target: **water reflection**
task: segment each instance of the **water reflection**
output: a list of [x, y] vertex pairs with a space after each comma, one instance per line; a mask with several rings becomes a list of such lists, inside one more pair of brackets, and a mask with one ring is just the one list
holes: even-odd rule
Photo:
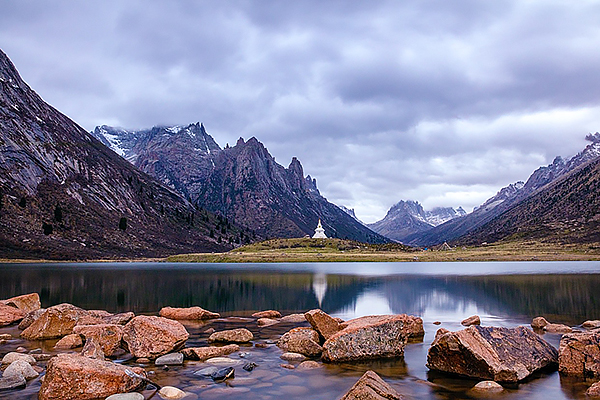
[[596, 319], [600, 314], [600, 296], [596, 288], [600, 285], [600, 274], [533, 275], [451, 276], [407, 275], [373, 276], [306, 272], [274, 271], [272, 265], [270, 271], [216, 269], [166, 268], [153, 268], [150, 263], [148, 268], [74, 268], [67, 266], [26, 266], [3, 265], [0, 269], [0, 299], [31, 292], [39, 292], [44, 306], [67, 302], [87, 308], [102, 308], [114, 311], [155, 312], [165, 305], [182, 307], [198, 305], [220, 312], [239, 312], [263, 309], [276, 309], [284, 311], [301, 311], [319, 307], [328, 312], [348, 318], [366, 314], [401, 313], [415, 314], [434, 320], [453, 320], [475, 313], [497, 317], [511, 316], [525, 319], [540, 315], [561, 323], [578, 324], [587, 319]]

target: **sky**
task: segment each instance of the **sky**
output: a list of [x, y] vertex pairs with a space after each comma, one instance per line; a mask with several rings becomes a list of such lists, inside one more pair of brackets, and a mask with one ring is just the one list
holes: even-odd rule
[[279, 163], [287, 167], [294, 155], [301, 161], [305, 173], [317, 178], [319, 190], [329, 201], [355, 209], [357, 216], [365, 222], [376, 222], [399, 200], [417, 200], [427, 209], [439, 206], [462, 207], [470, 211], [510, 183], [526, 179], [538, 167], [551, 163], [555, 156], [571, 157], [586, 146], [585, 135], [600, 129], [600, 1], [507, 0], [403, 1], [316, 0], [194, 1], [130, 0], [126, 1], [0, 0], [0, 48], [9, 56], [27, 83], [43, 98], [89, 131], [102, 124], [132, 129], [200, 122], [222, 147], [253, 136], [262, 141]]

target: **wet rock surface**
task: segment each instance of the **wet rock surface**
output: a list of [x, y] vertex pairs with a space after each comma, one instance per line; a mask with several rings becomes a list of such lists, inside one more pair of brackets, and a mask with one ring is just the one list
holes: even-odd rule
[[373, 371], [367, 371], [354, 385], [347, 393], [342, 396], [340, 400], [359, 400], [363, 399], [376, 400], [399, 400], [404, 398]]
[[325, 361], [333, 362], [398, 357], [404, 355], [404, 348], [409, 336], [414, 333], [423, 331], [421, 319], [420, 326], [415, 317], [404, 315], [384, 315], [382, 316], [368, 316], [351, 320], [343, 324], [344, 328], [331, 336], [323, 345], [323, 352], [322, 356]]
[[136, 357], [144, 357], [152, 359], [181, 348], [185, 343], [189, 336], [188, 332], [182, 324], [177, 321], [161, 317], [149, 316], [137, 316], [125, 325], [123, 332], [123, 341], [126, 342], [129, 352]]
[[561, 337], [559, 348], [559, 370], [562, 374], [581, 377], [579, 378], [600, 378], [600, 332], [596, 331], [591, 331], [587, 332], [579, 332], [566, 334]]
[[[143, 381], [127, 375], [125, 371], [128, 367], [106, 361], [97, 360], [77, 355], [61, 354], [49, 361], [45, 377], [39, 392], [39, 400], [80, 400], [101, 398], [117, 393], [129, 392], [141, 386]], [[145, 374], [141, 368], [131, 368], [136, 374]]]
[[209, 343], [217, 342], [236, 343], [246, 343], [251, 341], [254, 337], [251, 331], [245, 328], [239, 328], [237, 329], [215, 332], [207, 339]]
[[558, 363], [558, 352], [553, 347], [530, 330], [524, 327], [509, 328], [472, 326], [460, 331], [454, 332], [443, 331], [438, 333], [428, 352], [427, 361], [427, 367], [434, 370], [465, 376], [501, 382], [517, 382], [526, 378], [536, 371], [546, 368], [555, 368]]
[[160, 310], [159, 316], [166, 318], [177, 320], [204, 320], [218, 318], [220, 317], [220, 314], [209, 311], [197, 306], [193, 306], [195, 307], [183, 308], [165, 307]]

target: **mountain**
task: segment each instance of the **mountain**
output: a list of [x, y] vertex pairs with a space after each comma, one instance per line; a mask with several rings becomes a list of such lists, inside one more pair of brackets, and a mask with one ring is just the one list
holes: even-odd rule
[[467, 213], [460, 207], [456, 210], [450, 207], [437, 207], [430, 211], [425, 211], [419, 202], [413, 201], [401, 201], [390, 208], [386, 215], [383, 219], [372, 224], [367, 224], [371, 229], [391, 239], [403, 242], [407, 237], [421, 232], [425, 232], [447, 221], [464, 216]]
[[549, 242], [561, 243], [600, 243], [600, 158], [597, 157], [574, 168], [570, 171], [562, 174], [552, 182], [490, 221], [460, 238], [460, 242], [466, 244], [478, 244], [484, 242], [492, 242], [506, 238], [537, 239]]
[[463, 218], [452, 220], [429, 230], [413, 234], [406, 238], [406, 243], [414, 245], [431, 245], [453, 240], [476, 230], [521, 202], [537, 193], [541, 189], [589, 162], [596, 159], [600, 156], [600, 133], [586, 135], [586, 139], [591, 142], [579, 153], [567, 160], [557, 156], [552, 163], [535, 170], [525, 183], [520, 181], [503, 188], [494, 196]]
[[146, 174], [137, 169], [103, 145], [77, 124], [42, 100], [21, 78], [9, 58], [0, 49], [0, 258], [31, 258], [76, 259], [129, 257], [158, 257], [176, 253], [222, 251], [233, 247], [229, 244], [219, 243], [230, 239], [232, 233], [222, 234], [224, 220], [203, 210], [197, 210], [187, 201]]
[[300, 237], [313, 234], [319, 218], [328, 237], [346, 238], [366, 242], [386, 242], [386, 238], [372, 231], [320, 195], [315, 179], [304, 175], [301, 163], [294, 157], [287, 168], [277, 163], [262, 143], [253, 137], [246, 141], [241, 137], [233, 147], [221, 148], [207, 132], [202, 124], [197, 123], [186, 126], [162, 127], [136, 131], [130, 131], [104, 126], [98, 127], [91, 133], [143, 171], [156, 178], [198, 206], [220, 214], [260, 235], [267, 237]]

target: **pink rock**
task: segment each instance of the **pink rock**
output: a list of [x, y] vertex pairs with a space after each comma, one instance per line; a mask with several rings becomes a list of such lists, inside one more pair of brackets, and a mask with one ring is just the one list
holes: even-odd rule
[[1, 301], [0, 303], [18, 308], [26, 313], [37, 310], [41, 308], [41, 304], [39, 296], [37, 293], [32, 293], [14, 297]]
[[30, 340], [41, 340], [46, 339], [59, 338], [67, 335], [73, 333], [73, 328], [81, 317], [88, 315], [87, 311], [67, 303], [63, 303], [46, 309], [39, 318], [35, 320], [32, 324], [21, 333], [21, 337]]
[[196, 306], [193, 307], [185, 308], [181, 308], [165, 307], [160, 310], [159, 315], [162, 317], [177, 320], [203, 320], [208, 319], [219, 318], [220, 314], [211, 312]]
[[311, 325], [321, 336], [325, 340], [329, 339], [332, 335], [336, 333], [342, 329], [339, 322], [330, 316], [326, 313], [319, 309], [315, 309], [307, 312], [304, 315], [306, 319]]
[[151, 316], [137, 316], [125, 325], [123, 332], [123, 339], [126, 343], [131, 354], [138, 358], [143, 357], [153, 359], [170, 352], [175, 351], [183, 347], [189, 335], [184, 326], [179, 322], [174, 320], [161, 317]]
[[0, 326], [4, 326], [12, 324], [21, 321], [24, 317], [26, 313], [23, 311], [15, 307], [3, 304], [0, 304]]
[[86, 341], [92, 338], [96, 338], [98, 343], [101, 347], [104, 355], [108, 357], [113, 356], [116, 352], [120, 350], [121, 342], [123, 335], [123, 326], [111, 324], [100, 324], [96, 325], [78, 325], [74, 327], [73, 332], [82, 335], [86, 338]]
[[340, 400], [401, 400], [403, 397], [373, 371], [367, 371]]
[[301, 327], [299, 328], [295, 328], [289, 331], [282, 336], [277, 343], [277, 346], [286, 352], [299, 353], [309, 357], [313, 357], [321, 355], [323, 349], [319, 343], [319, 335], [314, 329]]
[[186, 359], [195, 360], [199, 360], [203, 361], [211, 358], [224, 356], [235, 352], [240, 350], [239, 345], [235, 344], [229, 344], [229, 345], [217, 347], [205, 347], [185, 348], [180, 351]]
[[581, 378], [600, 378], [600, 331], [590, 331], [588, 332], [579, 332], [566, 334], [561, 337], [559, 348], [559, 371], [564, 374], [568, 375], [577, 376]]
[[277, 318], [281, 318], [281, 314], [279, 311], [273, 310], [265, 310], [267, 311], [262, 311], [251, 314], [253, 315], [251, 316], [258, 319], [263, 318], [268, 318], [272, 319]]
[[98, 360], [72, 354], [60, 354], [49, 361], [46, 374], [38, 395], [40, 400], [83, 400], [105, 398], [113, 394], [130, 392], [143, 384], [142, 380], [130, 377], [124, 372], [128, 368], [137, 374], [145, 376], [144, 369], [124, 366], [107, 361]]
[[83, 340], [79, 334], [70, 334], [65, 336], [57, 342], [54, 348], [57, 349], [67, 350], [83, 346]]

